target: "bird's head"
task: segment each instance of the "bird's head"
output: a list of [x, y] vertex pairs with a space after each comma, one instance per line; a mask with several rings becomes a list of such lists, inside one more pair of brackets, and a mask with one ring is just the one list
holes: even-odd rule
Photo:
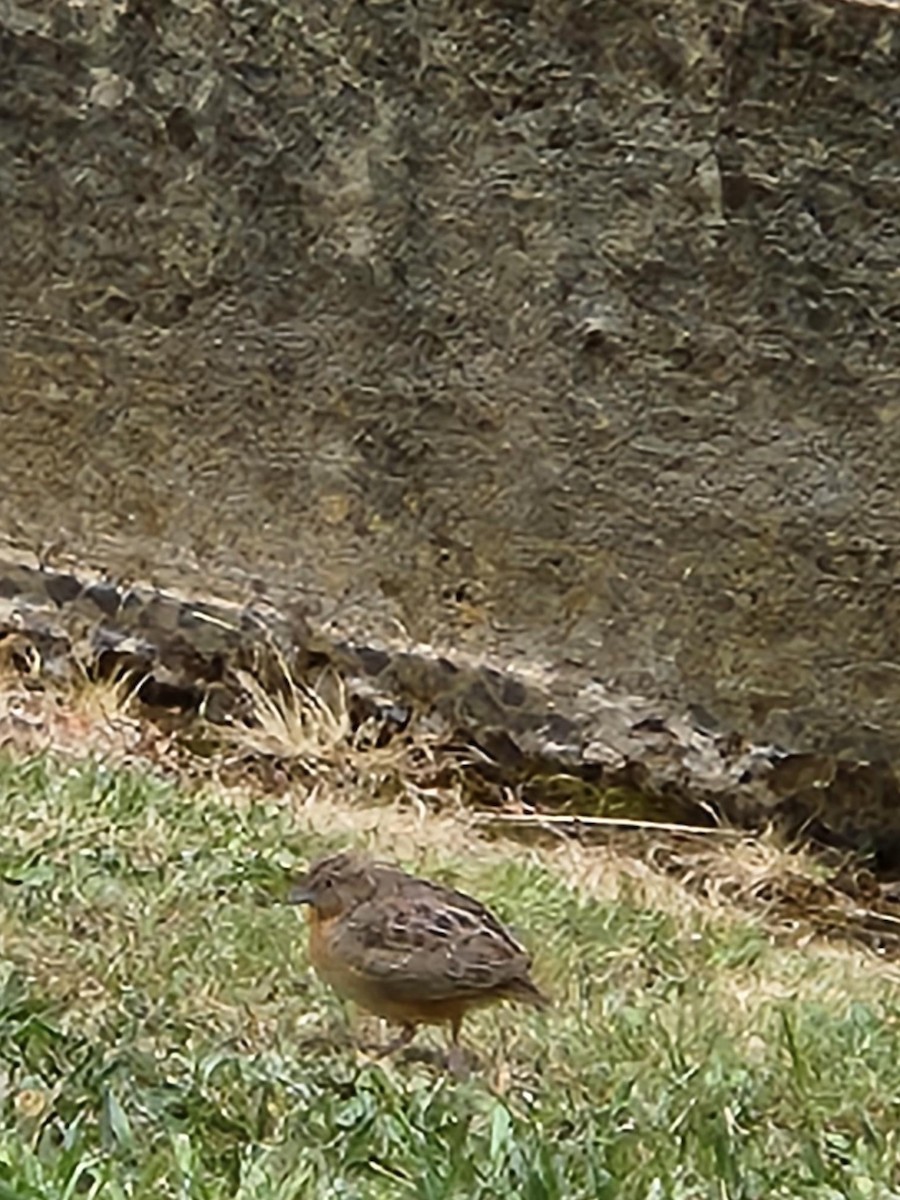
[[370, 898], [376, 889], [376, 879], [368, 864], [357, 856], [347, 853], [340, 853], [315, 861], [305, 874], [294, 882], [288, 896], [288, 903], [310, 905], [320, 919], [326, 920], [338, 916]]

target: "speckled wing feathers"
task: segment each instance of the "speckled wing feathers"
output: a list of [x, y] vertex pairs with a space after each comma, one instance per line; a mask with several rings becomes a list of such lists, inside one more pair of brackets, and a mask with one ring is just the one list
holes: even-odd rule
[[528, 954], [481, 905], [467, 897], [458, 896], [453, 891], [416, 881], [416, 888], [360, 905], [332, 933], [332, 951], [360, 974], [387, 991], [396, 1000], [438, 1001], [454, 998], [498, 995], [507, 990], [528, 992], [527, 974], [530, 963]]

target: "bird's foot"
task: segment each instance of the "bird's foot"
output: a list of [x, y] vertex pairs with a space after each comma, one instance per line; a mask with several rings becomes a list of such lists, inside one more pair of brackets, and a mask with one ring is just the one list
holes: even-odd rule
[[358, 1047], [378, 1059], [389, 1056], [408, 1045], [417, 1032], [414, 1026], [405, 1026], [397, 1036], [386, 1043], [376, 1042], [358, 1042]]
[[468, 1080], [471, 1074], [472, 1061], [463, 1048], [458, 1043], [454, 1043], [449, 1050], [446, 1061], [447, 1068], [451, 1075], [459, 1082], [464, 1082]]

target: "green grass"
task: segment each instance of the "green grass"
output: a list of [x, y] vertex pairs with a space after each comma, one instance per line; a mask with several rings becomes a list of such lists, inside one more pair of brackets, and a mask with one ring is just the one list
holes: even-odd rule
[[900, 1043], [896, 982], [887, 967], [858, 952], [779, 945], [747, 917], [652, 901], [634, 884], [600, 900], [571, 887], [552, 864], [515, 849], [474, 858], [445, 857], [438, 838], [425, 854], [427, 867], [476, 891], [515, 925], [536, 951], [537, 973], [557, 1001], [549, 1015], [510, 1009], [480, 1015], [467, 1030], [485, 1069], [463, 1085], [422, 1063], [371, 1063], [329, 1035], [343, 1027], [344, 1012], [307, 969], [303, 924], [296, 910], [279, 903], [287, 873], [335, 842], [312, 834], [301, 811], [285, 801], [238, 802], [210, 791], [190, 793], [140, 774], [38, 759], [0, 764], [0, 1200], [46, 1197], [160, 1197], [298, 1200], [317, 1197], [544, 1198], [884, 1198], [899, 1195]]

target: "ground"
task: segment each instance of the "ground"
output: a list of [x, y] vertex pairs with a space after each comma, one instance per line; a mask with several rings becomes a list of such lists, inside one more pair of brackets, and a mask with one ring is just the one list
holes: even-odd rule
[[[137, 755], [80, 756], [64, 746], [34, 753], [13, 746], [0, 761], [2, 875], [0, 1045], [3, 1084], [0, 1183], [1, 1200], [80, 1196], [279, 1200], [303, 1197], [548, 1197], [888, 1197], [897, 1195], [900, 1092], [897, 967], [868, 950], [823, 938], [695, 891], [614, 844], [589, 848], [567, 840], [531, 845], [489, 838], [452, 802], [441, 811], [410, 799], [350, 798], [324, 780], [279, 789], [188, 780]], [[464, 886], [494, 906], [535, 952], [535, 976], [554, 998], [550, 1013], [496, 1010], [472, 1019], [466, 1036], [481, 1065], [467, 1082], [456, 1082], [426, 1057], [372, 1062], [348, 1042], [347, 1030], [360, 1027], [308, 969], [302, 915], [281, 902], [289, 874], [322, 850], [355, 844]], [[424, 1033], [422, 1048], [439, 1044], [439, 1034]]]

